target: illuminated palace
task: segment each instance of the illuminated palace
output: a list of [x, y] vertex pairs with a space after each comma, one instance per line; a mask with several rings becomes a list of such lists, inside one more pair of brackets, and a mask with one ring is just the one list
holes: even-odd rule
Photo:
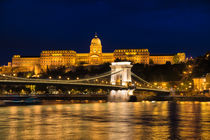
[[39, 73], [48, 69], [51, 69], [63, 66], [68, 67], [82, 65], [86, 66], [89, 65], [97, 65], [109, 62], [110, 63], [115, 61], [116, 60], [124, 60], [131, 61], [133, 64], [138, 63], [144, 64], [148, 64], [152, 62], [154, 64], [165, 64], [166, 62], [170, 62], [171, 64], [175, 64], [174, 58], [178, 56], [179, 60], [179, 62], [181, 62], [185, 61], [185, 53], [180, 53], [168, 55], [150, 55], [148, 49], [117, 49], [112, 53], [103, 53], [102, 51], [102, 47], [101, 40], [95, 34], [95, 36], [91, 41], [90, 48], [90, 52], [88, 53], [76, 53], [76, 51], [70, 50], [48, 50], [42, 51], [40, 56], [38, 57], [24, 57], [20, 55], [14, 55], [11, 63], [8, 63], [8, 66], [5, 66], [1, 67], [2, 71], [2, 73], [7, 71], [7, 73], [30, 72], [30, 71], [35, 72], [35, 74]]

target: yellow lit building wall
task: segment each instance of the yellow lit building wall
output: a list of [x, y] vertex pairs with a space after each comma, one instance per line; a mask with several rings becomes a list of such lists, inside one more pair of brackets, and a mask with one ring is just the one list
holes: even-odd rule
[[168, 55], [164, 56], [165, 55], [152, 55], [149, 57], [154, 63], [155, 64], [166, 64], [166, 62], [171, 62], [172, 65], [174, 62], [173, 60], [174, 56], [174, 55], [169, 56], [171, 55], [166, 56]]
[[186, 57], [185, 53], [176, 53], [178, 54], [168, 55], [150, 55], [150, 59], [155, 63], [153, 64], [166, 64], [166, 62], [171, 62], [169, 63], [174, 64], [174, 57], [177, 55], [179, 59], [179, 62], [185, 62], [186, 58]]
[[39, 66], [40, 64], [40, 58], [38, 57], [22, 57], [19, 55], [14, 55], [12, 59], [12, 65], [13, 71], [14, 73], [19, 72], [23, 72], [34, 71], [35, 67], [35, 66]]
[[11, 62], [8, 62], [8, 65], [4, 65], [0, 67], [0, 74], [11, 74], [12, 72], [12, 67]]
[[102, 63], [109, 63], [114, 62], [115, 58], [114, 60], [114, 54], [112, 53], [102, 53]]
[[49, 68], [49, 69], [58, 67], [63, 66], [71, 66], [76, 64], [76, 52], [71, 50], [51, 50], [47, 51], [42, 51], [41, 53], [40, 60], [40, 64], [42, 69], [45, 70], [48, 68]]
[[76, 58], [77, 65], [80, 64], [89, 64], [89, 53], [77, 53]]
[[204, 77], [200, 78], [193, 78], [194, 89], [200, 91], [206, 90], [207, 89], [206, 84], [206, 78]]
[[117, 59], [130, 61], [134, 63], [134, 64], [136, 63], [149, 64], [149, 54], [150, 56], [148, 49], [116, 49], [114, 52], [114, 59]]

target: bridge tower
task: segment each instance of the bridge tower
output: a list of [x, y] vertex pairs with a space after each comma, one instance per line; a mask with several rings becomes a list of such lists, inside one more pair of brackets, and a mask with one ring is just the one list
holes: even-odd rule
[[[112, 72], [111, 79], [111, 84], [114, 85], [118, 85], [116, 84], [126, 86], [130, 83], [132, 82], [131, 77], [131, 69], [133, 65], [131, 65], [131, 62], [112, 62], [111, 66], [110, 64], [111, 70], [111, 74]], [[121, 71], [118, 73], [116, 72]], [[113, 74], [114, 73], [116, 74]]]

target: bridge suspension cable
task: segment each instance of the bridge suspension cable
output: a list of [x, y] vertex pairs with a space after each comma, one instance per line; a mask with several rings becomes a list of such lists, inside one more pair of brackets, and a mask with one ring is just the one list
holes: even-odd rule
[[132, 72], [131, 73], [132, 77], [133, 76], [144, 83], [145, 83], [153, 87], [157, 88], [157, 87], [150, 83], [146, 81]]
[[111, 75], [116, 74], [122, 71], [118, 71], [111, 73], [111, 71], [107, 72], [106, 72], [97, 76], [95, 76], [88, 78], [76, 80], [58, 80], [44, 79], [33, 79], [27, 78], [17, 77], [6, 75], [4, 75], [0, 74], [0, 76], [2, 76], [8, 78], [19, 80], [32, 81], [56, 81], [56, 82], [60, 81], [70, 83], [72, 83], [86, 81], [94, 80], [96, 79], [105, 77]]
[[122, 71], [123, 70], [119, 71], [116, 72], [112, 73], [110, 72], [112, 71], [107, 72], [107, 75], [106, 73], [104, 74], [99, 75], [97, 76], [84, 79], [76, 80], [70, 80], [67, 82], [76, 82], [87, 81], [94, 80], [100, 78], [101, 78], [115, 74], [116, 74]]

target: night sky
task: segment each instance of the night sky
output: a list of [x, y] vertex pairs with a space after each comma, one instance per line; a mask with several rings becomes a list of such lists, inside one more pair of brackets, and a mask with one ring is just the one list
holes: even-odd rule
[[90, 42], [96, 31], [102, 42], [103, 52], [112, 52], [117, 48], [148, 48], [151, 53], [168, 53], [185, 52], [189, 56], [195, 57], [204, 54], [210, 47], [210, 0], [0, 0], [0, 45], [1, 49], [0, 54], [0, 64], [7, 64], [11, 59], [12, 55], [16, 54], [36, 56], [40, 55], [41, 50], [62, 49], [71, 49], [80, 52], [89, 52]]

